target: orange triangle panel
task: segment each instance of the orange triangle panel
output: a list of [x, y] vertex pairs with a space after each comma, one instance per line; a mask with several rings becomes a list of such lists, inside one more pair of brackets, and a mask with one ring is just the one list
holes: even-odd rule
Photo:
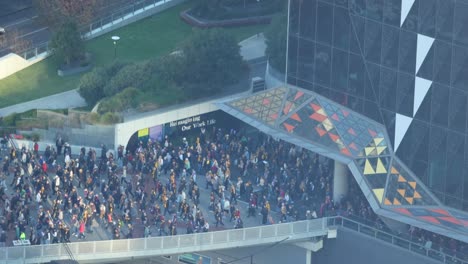
[[353, 128], [349, 128], [348, 131], [348, 133], [353, 135], [356, 136], [357, 135]]
[[426, 221], [436, 224], [441, 224], [435, 217], [429, 216], [420, 216], [422, 217], [418, 217]]
[[298, 114], [296, 113], [294, 113], [291, 117], [291, 119], [295, 120], [299, 122], [303, 122], [302, 121]]
[[349, 115], [349, 111], [347, 111], [343, 109], [342, 108], [342, 112], [345, 117], [347, 117]]
[[398, 170], [394, 167], [392, 165], [391, 172], [393, 174], [399, 174]]
[[312, 103], [310, 105], [314, 110], [315, 111], [319, 111], [321, 108], [322, 107], [316, 104]]
[[413, 200], [415, 200], [411, 197], [405, 197], [405, 198], [408, 202], [408, 203], [412, 205], [413, 204]]
[[341, 153], [342, 153], [348, 156], [352, 156], [351, 155], [350, 151], [346, 148], [342, 148], [344, 149], [341, 149]]
[[414, 190], [416, 187], [416, 182], [408, 182], [408, 183]]
[[332, 133], [329, 133], [329, 136], [333, 142], [336, 142], [339, 138], [339, 136]]
[[394, 200], [393, 204], [396, 205], [401, 205], [400, 201], [396, 198], [394, 198]]
[[287, 101], [283, 109], [283, 114], [286, 114], [284, 115], [288, 114], [293, 104], [294, 103], [288, 102]]
[[340, 121], [338, 116], [336, 113], [332, 115], [332, 118], [337, 121]]
[[392, 202], [387, 198], [385, 198], [384, 204], [387, 205], [392, 205]]
[[377, 135], [378, 134], [374, 131], [370, 129], [368, 129], [369, 134], [373, 137], [376, 137]]
[[312, 119], [313, 119], [319, 122], [323, 122], [326, 118], [327, 120], [327, 117], [321, 114], [317, 113], [313, 113], [313, 114], [308, 117]]
[[397, 190], [399, 194], [403, 197], [405, 197], [405, 189], [399, 189]]
[[264, 98], [262, 103], [265, 105], [269, 105], [271, 103], [269, 99], [268, 98]]
[[354, 142], [353, 142], [348, 146], [351, 148], [357, 151], [358, 151], [358, 149]]
[[450, 216], [450, 215], [446, 210], [442, 209], [429, 209], [432, 211], [443, 215]]
[[271, 118], [275, 120], [278, 118], [278, 113], [274, 113], [270, 115], [270, 119]]
[[416, 191], [414, 191], [413, 197], [416, 199], [420, 199], [421, 197], [421, 195]]
[[291, 133], [294, 129], [295, 127], [292, 125], [285, 123], [283, 123], [284, 126], [289, 133]]
[[321, 137], [325, 135], [327, 132], [319, 127], [317, 127], [315, 128], [317, 132]]
[[453, 223], [459, 225], [463, 225], [463, 223], [462, 223], [457, 219], [453, 217], [449, 216], [447, 217], [438, 217], [438, 219]]
[[406, 180], [403, 176], [399, 175], [398, 180], [398, 182], [406, 182]]
[[294, 98], [294, 102], [295, 101], [301, 97], [302, 95], [303, 97], [304, 92], [300, 91], [298, 91], [295, 96]]

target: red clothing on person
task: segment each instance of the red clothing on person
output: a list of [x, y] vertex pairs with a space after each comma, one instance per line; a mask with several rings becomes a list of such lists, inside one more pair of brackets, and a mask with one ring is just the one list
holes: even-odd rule
[[42, 164], [42, 168], [43, 172], [47, 172], [48, 167], [46, 162], [43, 162]]

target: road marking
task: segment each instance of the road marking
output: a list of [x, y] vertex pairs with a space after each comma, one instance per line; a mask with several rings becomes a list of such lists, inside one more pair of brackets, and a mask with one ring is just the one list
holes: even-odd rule
[[39, 32], [43, 31], [47, 29], [48, 29], [48, 27], [44, 27], [39, 29], [28, 33], [20, 36], [17, 38], [25, 38], [23, 37], [27, 36], [38, 33]]
[[38, 18], [37, 14], [36, 16], [29, 18], [28, 18], [21, 20], [15, 22], [4, 26], [4, 28], [8, 28], [13, 26], [16, 25], [24, 23], [30, 20], [32, 20]]

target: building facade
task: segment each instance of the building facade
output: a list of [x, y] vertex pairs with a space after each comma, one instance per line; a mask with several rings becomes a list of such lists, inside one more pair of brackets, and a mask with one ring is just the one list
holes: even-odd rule
[[290, 0], [289, 29], [287, 61], [288, 83], [316, 92], [369, 117], [385, 125], [398, 157], [448, 206], [468, 211], [468, 48], [468, 0]]

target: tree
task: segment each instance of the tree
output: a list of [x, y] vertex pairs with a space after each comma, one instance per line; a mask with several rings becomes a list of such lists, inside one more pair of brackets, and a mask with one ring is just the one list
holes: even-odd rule
[[198, 85], [198, 91], [191, 91], [194, 93], [208, 93], [213, 92], [218, 88], [227, 85], [235, 83], [240, 79], [244, 64], [240, 52], [240, 47], [234, 37], [223, 30], [219, 29], [211, 29], [207, 30], [196, 30], [194, 33], [183, 46], [182, 51], [185, 66], [184, 81], [192, 85]]
[[71, 20], [69, 20], [62, 25], [54, 34], [51, 40], [50, 45], [54, 54], [63, 59], [66, 64], [69, 64], [73, 61], [79, 60], [83, 58], [84, 52], [84, 42], [81, 37], [77, 27], [76, 23]]
[[79, 88], [79, 92], [81, 96], [85, 99], [88, 105], [93, 106], [100, 100], [104, 97], [104, 93], [103, 89], [105, 85], [109, 78], [104, 68], [97, 68], [92, 71], [83, 75], [80, 80]]
[[94, 18], [98, 9], [107, 1], [105, 0], [35, 0], [34, 3], [39, 11], [40, 17], [46, 25], [50, 27], [54, 30], [58, 29], [66, 20], [72, 20], [76, 22], [79, 27], [88, 26]]
[[283, 14], [274, 18], [271, 23], [268, 27], [265, 32], [266, 43], [267, 47], [265, 52], [269, 60], [270, 65], [274, 68], [278, 70], [283, 73], [285, 72], [286, 59], [287, 37], [287, 15]]

